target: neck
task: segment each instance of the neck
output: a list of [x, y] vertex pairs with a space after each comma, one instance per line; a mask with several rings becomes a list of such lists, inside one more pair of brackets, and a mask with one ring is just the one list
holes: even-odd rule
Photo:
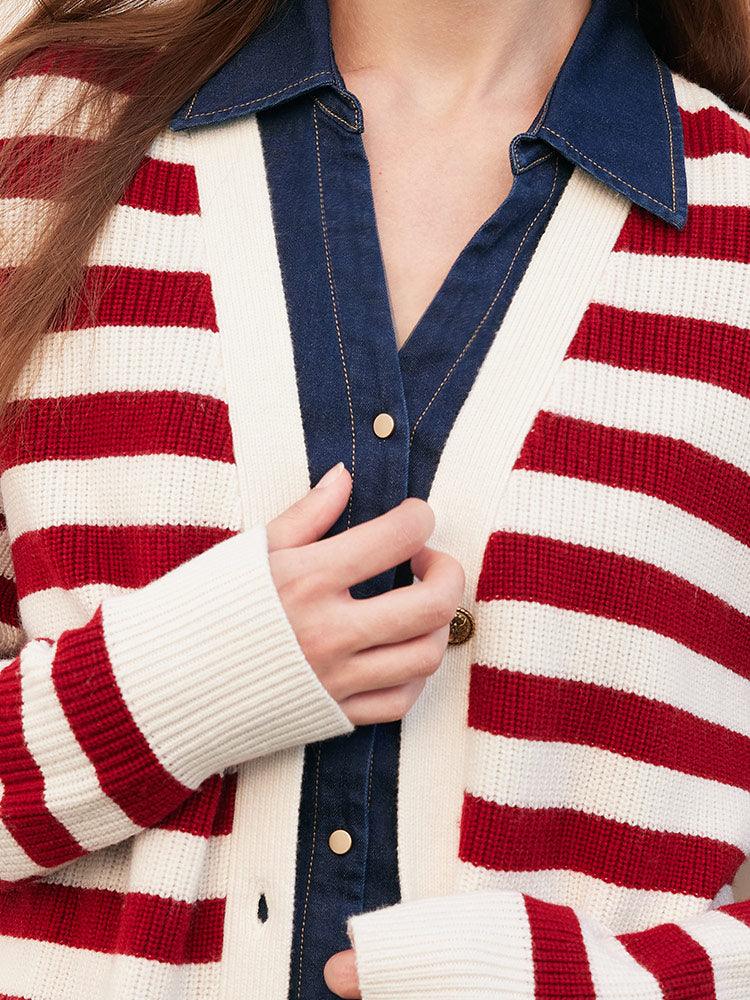
[[480, 96], [505, 95], [506, 100], [529, 91], [546, 94], [591, 5], [591, 0], [407, 0], [329, 0], [333, 46], [342, 76], [366, 73], [385, 74], [429, 101], [430, 94], [443, 103], [453, 95], [458, 101], [470, 91]]

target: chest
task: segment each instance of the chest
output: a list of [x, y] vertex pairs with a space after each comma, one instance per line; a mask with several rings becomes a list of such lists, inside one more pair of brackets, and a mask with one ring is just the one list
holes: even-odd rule
[[487, 119], [481, 107], [439, 116], [402, 103], [392, 108], [377, 91], [365, 90], [364, 103], [367, 125], [363, 138], [370, 169], [374, 205], [397, 345], [404, 343], [439, 290], [455, 259], [507, 196], [514, 178], [505, 152], [516, 131], [512, 127], [516, 122], [499, 115]]
[[[706, 903], [730, 880], [749, 849], [750, 712], [747, 655], [750, 644], [750, 404], [747, 297], [737, 294], [738, 270], [702, 258], [638, 252], [653, 240], [643, 217], [582, 173], [573, 174], [445, 442], [427, 494], [437, 518], [433, 543], [459, 558], [467, 574], [463, 604], [477, 621], [472, 639], [448, 650], [444, 663], [405, 722], [399, 772], [399, 851], [404, 898], [490, 883], [535, 889], [525, 867], [529, 840], [542, 844], [534, 869], [586, 874], [546, 886], [545, 895], [580, 903], [618, 927], [649, 923], [668, 893], [675, 917]], [[2, 487], [28, 632], [85, 622], [108, 586], [135, 586], [243, 524], [270, 520], [308, 488], [310, 473], [299, 383], [259, 133], [252, 122], [241, 130], [244, 169], [221, 194], [227, 151], [212, 139], [190, 139], [203, 205], [201, 218], [152, 218], [145, 234], [140, 214], [117, 211], [100, 245], [95, 267], [110, 268], [134, 242], [141, 248], [139, 285], [126, 267], [109, 275], [100, 325], [83, 324], [52, 342], [27, 390], [34, 400], [25, 434], [6, 446]], [[373, 497], [388, 501], [381, 476], [390, 454], [361, 447], [373, 424], [347, 394], [335, 325], [329, 340], [332, 406], [341, 406], [349, 447]], [[273, 844], [274, 831], [253, 829], [254, 843]], [[624, 875], [621, 856], [642, 860]], [[293, 826], [293, 798], [287, 815], [273, 819]], [[326, 440], [326, 408], [316, 433]], [[667, 823], [673, 836], [649, 836]], [[241, 787], [253, 787], [250, 768]]]
[[[262, 159], [261, 182], [267, 187], [295, 368], [311, 477], [314, 481], [337, 460], [347, 461], [354, 476], [355, 520], [378, 515], [409, 493], [426, 499], [445, 439], [459, 412], [564, 185], [569, 168], [549, 157], [523, 173], [501, 205], [485, 209], [482, 197], [471, 207], [473, 188], [456, 196], [472, 225], [486, 210], [489, 214], [456, 250], [435, 292], [405, 341], [400, 341], [393, 308], [393, 278], [383, 254], [383, 232], [392, 214], [377, 208], [378, 170], [369, 159], [364, 139], [380, 135], [376, 122], [362, 134], [343, 117], [353, 111], [333, 103], [333, 93], [304, 104], [296, 104], [257, 119]], [[402, 259], [403, 241], [391, 262], [407, 291], [423, 260], [408, 253]], [[400, 233], [407, 241], [425, 230], [407, 220]], [[415, 197], [402, 190], [401, 215], [412, 210]], [[435, 210], [434, 193], [429, 186], [419, 192]], [[376, 418], [385, 420], [386, 436], [378, 437]], [[423, 252], [433, 244], [426, 237], [418, 240]]]

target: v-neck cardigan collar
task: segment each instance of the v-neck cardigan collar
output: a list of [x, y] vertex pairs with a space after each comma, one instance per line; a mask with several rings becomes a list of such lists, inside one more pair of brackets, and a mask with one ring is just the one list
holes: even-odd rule
[[[581, 319], [626, 216], [630, 202], [577, 168], [566, 188], [447, 441], [428, 500], [437, 516], [432, 543], [459, 559], [467, 574], [464, 606], [476, 613], [476, 590], [486, 543], [496, 521], [512, 466]], [[307, 465], [290, 338], [257, 120], [250, 118], [214, 129], [188, 133], [196, 171], [227, 383], [227, 398], [246, 523], [270, 520], [307, 488]], [[463, 790], [473, 782], [466, 770], [466, 709], [470, 661], [477, 651], [471, 643], [448, 648], [444, 663], [404, 722], [399, 775], [399, 871], [404, 900], [446, 893], [461, 887], [462, 871], [457, 845]], [[271, 874], [278, 932], [286, 920], [286, 944], [290, 946], [299, 783], [303, 764], [302, 751], [292, 750], [275, 762], [266, 782], [258, 779], [268, 765], [255, 763], [239, 770], [236, 845], [231, 878], [241, 880], [249, 864]], [[228, 895], [227, 934], [236, 942], [242, 920], [243, 894], [235, 890]], [[246, 982], [257, 953], [251, 943], [234, 957], [233, 982]], [[282, 996], [280, 970], [271, 964], [262, 972], [264, 996]], [[277, 427], [285, 427], [285, 452], [279, 456]], [[242, 171], [226, 168], [240, 160]], [[435, 747], [444, 746], [448, 752], [436, 755]]]
[[[405, 902], [350, 918], [366, 1000], [464, 995], [544, 996], [560, 982], [571, 996], [666, 996], [687, 987], [696, 996], [744, 997], [750, 954], [750, 903], [729, 905], [729, 887], [750, 847], [748, 664], [750, 641], [750, 413], [749, 120], [708, 91], [673, 74], [687, 136], [690, 214], [684, 233], [627, 201], [584, 171], [574, 171], [449, 440], [429, 498], [438, 515], [435, 542], [460, 558], [467, 572], [465, 602], [478, 620], [471, 642], [454, 648], [408, 719], [404, 737], [401, 850]], [[288, 332], [256, 124], [250, 117], [215, 129], [159, 136], [137, 181], [111, 215], [88, 264], [106, 280], [98, 310], [45, 342], [39, 371], [18, 388], [30, 406], [27, 433], [4, 442], [3, 627], [8, 780], [3, 795], [0, 977], [2, 993], [29, 998], [127, 996], [285, 997], [301, 750], [287, 750], [342, 725], [343, 714], [299, 657], [264, 559], [261, 525], [307, 488]], [[50, 82], [26, 75], [4, 111], [6, 134], [19, 134], [19, 107], [33, 108], [36, 123], [51, 122], [74, 84], [65, 76]]]

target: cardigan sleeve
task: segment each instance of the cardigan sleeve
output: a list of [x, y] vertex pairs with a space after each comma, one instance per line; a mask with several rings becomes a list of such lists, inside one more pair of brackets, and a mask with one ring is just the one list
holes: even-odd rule
[[680, 921], [665, 923], [628, 934], [615, 934], [595, 918], [562, 905], [556, 905], [510, 890], [484, 890], [405, 902], [348, 918], [348, 932], [355, 950], [363, 1000], [427, 999], [434, 1000], [655, 1000], [747, 1000], [750, 978], [750, 902], [729, 904]]
[[270, 569], [265, 525], [255, 525], [222, 541], [138, 589], [105, 596], [88, 623], [62, 632], [56, 639], [26, 638], [21, 627], [6, 530], [0, 538], [0, 759], [0, 890], [42, 874], [157, 824], [188, 798], [208, 776], [262, 755], [349, 732], [354, 727], [307, 662], [279, 598]]

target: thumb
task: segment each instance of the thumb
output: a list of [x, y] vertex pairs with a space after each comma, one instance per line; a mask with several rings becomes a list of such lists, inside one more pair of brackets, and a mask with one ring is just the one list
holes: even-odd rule
[[268, 550], [300, 546], [316, 541], [325, 534], [336, 521], [346, 507], [352, 487], [351, 477], [344, 464], [340, 462], [326, 473], [314, 488], [267, 524]]

